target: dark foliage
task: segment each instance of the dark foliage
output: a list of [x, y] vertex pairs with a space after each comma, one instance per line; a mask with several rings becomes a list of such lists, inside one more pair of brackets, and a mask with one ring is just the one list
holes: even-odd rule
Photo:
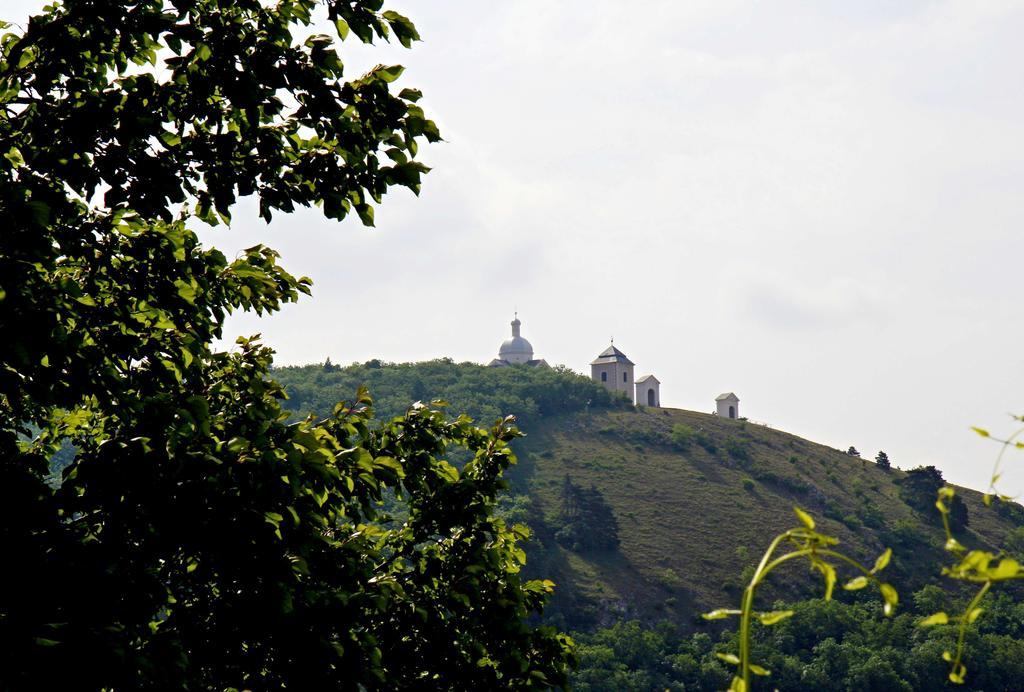
[[300, 415], [311, 413], [324, 416], [338, 401], [348, 399], [361, 384], [381, 393], [375, 405], [383, 418], [401, 415], [414, 401], [436, 399], [444, 400], [452, 409], [465, 412], [476, 420], [489, 424], [513, 413], [522, 427], [539, 418], [582, 411], [591, 408], [626, 407], [628, 402], [593, 381], [566, 368], [531, 367], [521, 366], [491, 368], [472, 363], [455, 363], [449, 359], [439, 359], [427, 362], [394, 364], [375, 361], [328, 369], [318, 366], [281, 367], [274, 370], [275, 378], [284, 385], [289, 397], [284, 406]]
[[[383, 425], [374, 424], [365, 392], [350, 397], [351, 405], [325, 408], [320, 422], [288, 423], [281, 387], [269, 378], [271, 352], [244, 338], [231, 354], [215, 350], [227, 314], [237, 311], [273, 312], [309, 291], [310, 281], [286, 273], [273, 250], [255, 245], [232, 260], [200, 243], [192, 225], [226, 223], [238, 198], [252, 195], [263, 218], [317, 204], [330, 219], [354, 214], [372, 226], [373, 206], [394, 185], [419, 190], [418, 141], [438, 141], [439, 133], [417, 104], [419, 91], [391, 91], [402, 67], [380, 66], [348, 82], [332, 37], [306, 36], [316, 8], [325, 9], [339, 38], [416, 40], [410, 20], [371, 1], [70, 0], [49, 6], [23, 30], [0, 37], [0, 460], [0, 504], [6, 512], [0, 539], [7, 585], [0, 596], [0, 689], [384, 689], [546, 687], [564, 682], [572, 653], [567, 639], [526, 619], [541, 607], [552, 584], [520, 579], [525, 531], [495, 517], [495, 504], [516, 432], [507, 419], [488, 432], [422, 405]], [[386, 502], [402, 506], [404, 521], [396, 522], [381, 509]], [[445, 460], [455, 448], [467, 459], [459, 470]], [[49, 463], [65, 467], [55, 481]]]
[[883, 451], [879, 451], [875, 459], [875, 461], [878, 467], [884, 470], [891, 470], [891, 463], [889, 458], [887, 454]]
[[584, 488], [573, 483], [570, 476], [566, 475], [563, 485], [561, 496], [562, 505], [559, 517], [559, 527], [555, 535], [556, 540], [564, 546], [575, 551], [602, 550], [616, 550], [619, 544], [619, 525], [612, 509], [596, 487]]
[[[916, 624], [925, 616], [949, 604], [950, 598], [940, 589], [931, 585], [912, 595], [906, 612], [884, 619], [877, 604], [857, 600], [848, 603], [816, 600], [794, 604], [775, 603], [773, 610], [794, 609], [794, 616], [770, 627], [755, 628], [754, 654], [773, 674], [756, 688], [809, 692], [833, 692], [837, 690], [895, 691], [957, 689], [967, 691], [1018, 689], [1024, 676], [1024, 607], [1003, 594], [986, 603], [986, 612], [968, 635], [968, 660], [976, 661], [964, 686], [949, 684], [947, 664], [941, 658], [942, 651], [950, 649], [957, 636], [953, 625], [921, 630]], [[735, 633], [725, 632], [715, 639], [705, 630], [689, 636], [668, 622], [653, 627], [632, 620], [590, 633], [575, 633], [581, 665], [573, 677], [574, 690], [590, 692], [626, 690], [711, 690], [727, 688], [731, 672], [714, 653], [736, 650]]]
[[[933, 466], [923, 466], [908, 471], [905, 478], [893, 480], [898, 485], [900, 498], [914, 509], [922, 514], [937, 515], [935, 503], [938, 490], [944, 486], [945, 482], [940, 470]], [[954, 531], [962, 529], [969, 525], [968, 508], [960, 497], [956, 495], [951, 503], [949, 516], [951, 527]]]

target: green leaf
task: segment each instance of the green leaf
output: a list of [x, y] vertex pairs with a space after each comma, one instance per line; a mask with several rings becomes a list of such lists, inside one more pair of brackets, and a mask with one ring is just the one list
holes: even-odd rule
[[384, 467], [394, 471], [397, 476], [401, 478], [405, 476], [405, 469], [401, 463], [392, 457], [386, 456], [382, 456], [374, 458], [374, 463], [375, 465]]
[[350, 32], [350, 27], [347, 21], [341, 18], [337, 18], [334, 22], [338, 35], [341, 40], [345, 40], [348, 36]]
[[861, 575], [852, 579], [842, 586], [844, 590], [853, 591], [863, 589], [868, 585], [869, 581], [866, 576]]
[[730, 664], [737, 665], [740, 663], [740, 659], [736, 655], [729, 653], [716, 653], [716, 656], [721, 660], [725, 662]]
[[979, 607], [976, 607], [967, 614], [967, 620], [968, 624], [973, 624], [982, 613], [983, 609]]
[[387, 21], [395, 35], [403, 47], [410, 48], [412, 41], [420, 40], [420, 36], [413, 23], [407, 18], [396, 12], [390, 10], [382, 13], [382, 17]]
[[406, 101], [415, 102], [422, 98], [422, 93], [420, 90], [412, 88], [404, 88], [399, 92], [398, 97]]
[[12, 146], [4, 155], [5, 159], [10, 162], [13, 168], [17, 168], [23, 166], [25, 163], [24, 159], [20, 151], [17, 147]]
[[887, 566], [891, 560], [892, 552], [891, 548], [887, 548], [877, 559], [871, 571], [872, 575], [879, 572]]
[[948, 624], [949, 618], [945, 612], [938, 612], [922, 620], [919, 624], [920, 627], [930, 627], [932, 626]]
[[825, 589], [824, 600], [831, 600], [837, 579], [836, 571], [834, 566], [819, 559], [812, 561], [812, 567], [822, 573], [825, 583]]
[[702, 614], [702, 618], [709, 620], [717, 620], [740, 615], [742, 611], [738, 610], [717, 609], [717, 610]]
[[811, 530], [815, 530], [815, 523], [812, 517], [807, 513], [798, 507], [794, 507], [794, 512], [802, 524], [807, 528]]
[[372, 72], [384, 81], [389, 83], [394, 81], [399, 78], [404, 71], [404, 67], [400, 65], [384, 66], [379, 64]]
[[879, 586], [880, 591], [885, 603], [883, 610], [885, 615], [889, 616], [893, 613], [894, 609], [898, 603], [898, 594], [894, 587], [887, 583], [881, 583]]
[[179, 279], [174, 282], [177, 289], [177, 294], [190, 304], [194, 304], [196, 296], [196, 287], [180, 279]]
[[995, 580], [1004, 580], [1016, 577], [1021, 572], [1021, 566], [1016, 560], [1007, 557], [1002, 559], [995, 568], [991, 568], [986, 571], [990, 579]]
[[754, 664], [749, 664], [748, 667], [750, 671], [756, 675], [761, 676], [770, 676], [771, 674], [770, 670], [758, 665]]
[[990, 433], [986, 430], [981, 428], [972, 426], [973, 427], [969, 428], [979, 435], [983, 437], [990, 437]]
[[356, 206], [356, 210], [363, 224], [370, 227], [374, 227], [374, 210], [372, 206], [365, 204], [360, 204]]
[[32, 220], [37, 226], [44, 227], [48, 225], [50, 221], [50, 208], [48, 204], [36, 200], [32, 200], [27, 205], [32, 215]]
[[761, 613], [757, 613], [756, 616], [762, 625], [773, 625], [792, 616], [795, 612], [791, 610], [784, 611], [772, 611]]

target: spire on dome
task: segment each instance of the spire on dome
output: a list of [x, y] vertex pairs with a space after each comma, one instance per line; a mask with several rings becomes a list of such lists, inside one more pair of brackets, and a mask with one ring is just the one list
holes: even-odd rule
[[513, 337], [520, 337], [520, 330], [521, 322], [518, 320], [517, 311], [514, 314], [514, 319], [511, 323], [512, 329], [512, 333]]

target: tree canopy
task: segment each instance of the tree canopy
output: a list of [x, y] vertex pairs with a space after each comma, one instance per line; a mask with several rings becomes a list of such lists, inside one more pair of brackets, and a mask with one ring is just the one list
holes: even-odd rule
[[375, 361], [341, 367], [330, 364], [274, 368], [274, 378], [286, 388], [289, 398], [284, 406], [301, 414], [313, 413], [323, 415], [329, 412], [340, 398], [345, 398], [364, 384], [374, 393], [376, 409], [381, 416], [387, 418], [399, 415], [414, 401], [445, 400], [455, 409], [487, 425], [513, 412], [526, 432], [538, 419], [587, 410], [629, 406], [628, 399], [605, 388], [589, 378], [562, 367], [536, 367], [520, 366], [492, 368], [472, 363], [455, 363], [449, 359], [437, 359], [428, 362], [392, 364]]
[[[540, 607], [552, 584], [519, 579], [525, 529], [507, 526], [492, 514], [515, 429], [507, 419], [488, 432], [423, 405], [386, 425], [373, 425], [371, 401], [365, 394], [317, 419], [290, 423], [280, 404], [284, 392], [269, 377], [271, 352], [249, 339], [227, 354], [212, 347], [228, 314], [238, 309], [269, 313], [309, 292], [310, 281], [286, 272], [273, 249], [255, 245], [233, 261], [199, 242], [193, 225], [227, 222], [239, 197], [254, 196], [262, 218], [313, 204], [334, 220], [352, 214], [372, 226], [374, 205], [395, 185], [419, 190], [418, 140], [437, 141], [440, 133], [418, 105], [419, 91], [392, 87], [403, 68], [385, 65], [348, 80], [334, 37], [300, 37], [321, 13], [339, 40], [396, 39], [406, 47], [419, 37], [412, 22], [374, 0], [235, 0], [66, 0], [0, 37], [0, 299], [0, 497], [6, 512], [0, 547], [14, 566], [0, 602], [0, 631], [6, 646], [0, 677], [3, 688], [52, 687], [71, 679], [77, 688], [279, 688], [303, 681], [345, 689], [543, 687], [562, 683], [571, 655], [567, 638], [524, 621]], [[49, 458], [66, 439], [78, 450], [57, 484], [48, 482]], [[472, 459], [460, 470], [444, 461], [449, 449], [462, 447]], [[404, 520], [383, 514], [384, 499], [404, 503]]]

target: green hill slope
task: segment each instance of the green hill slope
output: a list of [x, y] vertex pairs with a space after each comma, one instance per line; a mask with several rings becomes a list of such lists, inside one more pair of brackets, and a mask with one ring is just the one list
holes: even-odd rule
[[[442, 360], [419, 364], [386, 365], [377, 362], [340, 368], [317, 366], [278, 369], [275, 374], [288, 390], [295, 411], [326, 413], [336, 401], [349, 398], [360, 383], [368, 385], [383, 417], [395, 415], [415, 399], [446, 398], [453, 412], [467, 411], [485, 425], [503, 413], [521, 414], [526, 437], [516, 447], [521, 462], [512, 473], [506, 509], [511, 519], [528, 523], [535, 531], [527, 550], [530, 573], [554, 579], [559, 587], [548, 616], [571, 628], [590, 627], [630, 618], [692, 622], [700, 611], [736, 603], [745, 568], [750, 570], [773, 535], [795, 525], [792, 507], [798, 505], [816, 515], [823, 531], [839, 536], [847, 552], [869, 562], [887, 546], [895, 550], [889, 578], [905, 594], [937, 580], [943, 536], [938, 515], [931, 507], [935, 491], [912, 494], [904, 471], [879, 469], [875, 464], [784, 432], [747, 422], [684, 410], [629, 407], [588, 379], [565, 370], [518, 368], [492, 369]], [[612, 549], [588, 548], [578, 542], [609, 530], [606, 524], [578, 527], [577, 539], [564, 540], [566, 480], [575, 487], [595, 490], [618, 524], [618, 546]], [[957, 536], [967, 545], [996, 548], [1024, 519], [1019, 505], [984, 508], [979, 492], [960, 489], [969, 523]], [[762, 594], [766, 598], [803, 596], [812, 582], [802, 566]]]
[[[914, 510], [900, 495], [902, 470], [883, 471], [876, 464], [777, 430], [707, 414], [671, 409], [590, 412], [542, 422], [531, 430], [521, 455], [527, 490], [549, 529], [559, 522], [560, 491], [567, 474], [575, 484], [597, 487], [619, 520], [620, 546], [616, 552], [577, 552], [545, 542], [547, 567], [557, 569], [554, 577], [576, 600], [572, 617], [606, 613], [652, 620], [669, 617], [678, 621], [703, 610], [735, 603], [743, 584], [742, 572], [754, 565], [772, 536], [796, 525], [792, 509], [796, 504], [816, 515], [821, 531], [838, 536], [848, 553], [869, 562], [887, 546], [895, 549], [889, 578], [909, 592], [936, 580], [944, 538], [937, 512]], [[961, 489], [970, 525], [959, 535], [968, 545], [995, 548], [1021, 521], [1016, 505], [997, 511], [983, 506], [979, 492]], [[802, 565], [791, 570], [791, 587], [765, 592], [765, 598], [803, 595], [810, 582]]]

